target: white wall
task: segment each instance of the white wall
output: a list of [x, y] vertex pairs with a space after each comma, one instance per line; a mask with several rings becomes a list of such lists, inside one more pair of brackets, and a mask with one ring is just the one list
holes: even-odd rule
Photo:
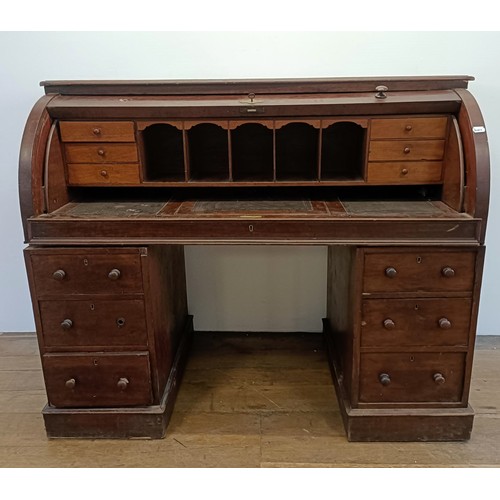
[[[500, 277], [500, 224], [498, 195], [500, 185], [498, 165], [500, 157], [500, 68], [500, 33], [464, 32], [242, 32], [165, 32], [161, 33], [115, 32], [54, 32], [16, 33], [0, 32], [0, 192], [2, 251], [0, 262], [0, 331], [32, 331], [34, 326], [22, 255], [23, 241], [18, 205], [17, 182], [17, 163], [21, 135], [29, 111], [42, 92], [38, 81], [49, 79], [175, 79], [200, 78], [327, 77], [354, 76], [467, 74], [475, 76], [477, 81], [469, 85], [483, 111], [490, 141], [492, 165], [492, 195], [487, 243], [487, 255], [478, 331], [482, 334], [500, 334], [497, 318], [496, 287]], [[244, 247], [188, 247], [187, 251], [190, 310], [195, 314], [197, 329], [253, 331], [318, 331], [325, 306], [325, 282], [326, 254], [323, 248]]]

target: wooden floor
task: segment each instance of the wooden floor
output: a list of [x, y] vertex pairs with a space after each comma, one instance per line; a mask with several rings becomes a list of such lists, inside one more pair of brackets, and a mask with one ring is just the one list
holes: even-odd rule
[[40, 411], [46, 401], [35, 335], [26, 334], [0, 334], [0, 467], [448, 467], [499, 467], [500, 461], [500, 337], [480, 337], [477, 348], [470, 401], [477, 413], [471, 440], [463, 443], [349, 443], [345, 438], [321, 336], [314, 334], [196, 334], [194, 346], [166, 437], [161, 440], [47, 440]]

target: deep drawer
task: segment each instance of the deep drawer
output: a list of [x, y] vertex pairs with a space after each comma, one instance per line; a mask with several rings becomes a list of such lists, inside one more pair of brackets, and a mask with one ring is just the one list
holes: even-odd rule
[[147, 345], [147, 337], [145, 313], [145, 308], [143, 300], [103, 300], [95, 297], [89, 300], [67, 300], [39, 301], [39, 307], [42, 326], [42, 333], [45, 346], [54, 348], [83, 347], [94, 350], [103, 350], [107, 347], [120, 346], [140, 346], [145, 349]]
[[107, 144], [67, 144], [65, 147], [65, 156], [67, 163], [109, 163], [118, 162], [122, 163], [138, 161], [138, 155], [136, 145], [132, 144], [109, 143]]
[[96, 122], [92, 121], [78, 122], [63, 122], [59, 123], [61, 139], [64, 142], [135, 142], [134, 126], [133, 122]]
[[412, 252], [393, 252], [373, 253], [365, 252], [363, 289], [364, 293], [387, 292], [471, 292], [473, 287], [475, 268], [475, 251], [456, 251], [458, 252], [447, 251], [443, 252], [431, 251]]
[[467, 346], [468, 342], [472, 301], [467, 298], [431, 298], [427, 299], [372, 299], [363, 301], [361, 340], [361, 347], [436, 346]]
[[79, 249], [63, 251], [59, 250], [38, 252], [34, 251], [28, 251], [32, 266], [32, 277], [38, 297], [47, 295], [84, 294], [106, 294], [143, 293], [143, 287], [140, 250], [124, 253], [98, 253], [93, 249], [88, 249], [84, 251]]
[[68, 185], [99, 185], [106, 184], [123, 185], [136, 184], [140, 183], [139, 166], [137, 163], [127, 163], [123, 164], [68, 164]]
[[462, 397], [466, 353], [366, 353], [361, 355], [359, 401], [369, 403], [434, 402], [460, 402]]
[[410, 141], [396, 140], [371, 140], [369, 147], [369, 161], [398, 161], [437, 160], [442, 160], [444, 152], [445, 140], [414, 140]]
[[428, 138], [437, 139], [444, 138], [446, 134], [447, 124], [448, 120], [447, 117], [431, 117], [425, 118], [408, 117], [404, 118], [397, 118], [375, 119], [371, 120], [371, 139], [409, 138]]
[[86, 354], [71, 355], [47, 354], [43, 356], [42, 361], [49, 404], [60, 408], [69, 407], [105, 407], [147, 405], [152, 403], [151, 379], [148, 353]]

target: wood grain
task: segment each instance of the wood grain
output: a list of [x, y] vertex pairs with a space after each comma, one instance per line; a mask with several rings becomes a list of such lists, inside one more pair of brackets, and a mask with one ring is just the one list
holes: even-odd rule
[[[229, 412], [175, 410], [166, 437], [162, 440], [47, 440], [40, 410], [46, 399], [44, 391], [23, 387], [18, 390], [0, 390], [0, 466], [5, 467], [318, 467], [499, 467], [500, 425], [500, 392], [497, 387], [500, 376], [500, 337], [479, 337], [478, 342], [471, 395], [471, 402], [477, 413], [471, 441], [458, 443], [347, 443], [335, 399], [329, 409], [315, 406], [314, 399], [310, 400], [310, 412], [302, 408], [265, 411], [248, 407]], [[214, 364], [213, 355], [222, 349], [236, 366], [251, 356], [252, 362], [251, 375], [246, 379], [244, 366], [229, 382], [222, 377], [216, 383], [228, 387], [240, 381], [254, 380], [256, 389], [268, 388], [272, 384], [292, 393], [297, 378], [286, 381], [288, 370], [279, 369], [270, 372], [268, 362], [260, 363], [271, 345], [284, 366], [289, 353], [288, 367], [301, 371], [303, 379], [310, 378], [317, 385], [330, 377], [320, 336], [253, 335], [199, 334], [195, 338], [194, 351], [196, 363], [189, 363], [179, 395], [182, 399], [184, 390], [201, 379], [209, 366]], [[12, 356], [37, 358], [37, 344], [35, 335], [1, 335], [0, 340], [0, 367], [4, 362], [6, 350]], [[320, 356], [324, 360], [309, 371], [309, 355]], [[33, 372], [33, 378], [43, 383], [41, 370]], [[0, 381], [5, 385], [4, 371], [0, 370]], [[273, 374], [280, 378], [273, 381]]]

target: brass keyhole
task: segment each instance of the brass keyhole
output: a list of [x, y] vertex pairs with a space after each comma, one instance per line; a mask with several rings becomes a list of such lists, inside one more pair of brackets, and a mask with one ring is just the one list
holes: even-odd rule
[[94, 304], [90, 304], [90, 310], [94, 311], [95, 309], [95, 305]]
[[418, 264], [422, 263], [422, 258], [419, 256], [417, 256], [416, 261]]
[[253, 232], [254, 230], [254, 226], [252, 225], [250, 225], [248, 226], [249, 232]]

